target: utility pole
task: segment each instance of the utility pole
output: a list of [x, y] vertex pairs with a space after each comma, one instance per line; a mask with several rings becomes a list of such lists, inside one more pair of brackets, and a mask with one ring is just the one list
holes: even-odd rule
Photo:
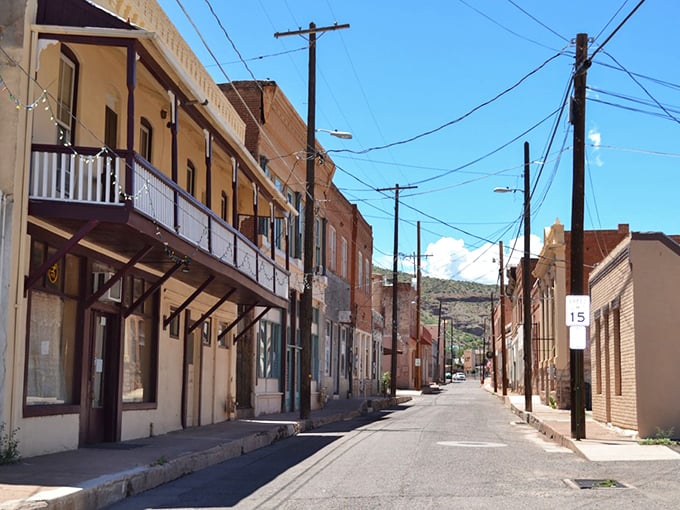
[[[585, 183], [584, 171], [585, 149], [585, 111], [587, 70], [591, 63], [587, 55], [588, 36], [584, 33], [578, 33], [576, 39], [576, 54], [574, 80], [574, 91], [571, 108], [571, 121], [573, 125], [573, 180], [571, 232], [570, 275], [570, 295], [584, 295], [583, 245], [584, 241], [584, 205]], [[572, 438], [579, 440], [585, 438], [585, 403], [584, 380], [584, 353], [582, 349], [570, 349], [571, 414], [571, 428]]]
[[421, 388], [422, 382], [422, 376], [421, 339], [420, 311], [421, 307], [421, 258], [432, 256], [430, 255], [420, 253], [421, 247], [420, 225], [420, 221], [417, 221], [417, 253], [413, 255], [416, 266], [416, 324], [415, 328], [416, 344], [416, 364], [414, 372], [414, 387], [417, 391]]
[[500, 266], [499, 270], [500, 276], [500, 291], [499, 304], [500, 308], [501, 346], [502, 365], [501, 366], [502, 390], [502, 395], [507, 396], [507, 368], [506, 349], [505, 326], [505, 292], [504, 283], [503, 242], [499, 241], [499, 262]]
[[274, 34], [274, 38], [296, 35], [309, 35], [308, 92], [306, 167], [306, 198], [305, 203], [303, 257], [304, 285], [300, 306], [301, 373], [300, 390], [300, 419], [308, 419], [311, 412], [311, 347], [311, 334], [313, 318], [313, 291], [314, 245], [315, 201], [315, 167], [317, 154], [315, 137], [316, 55], [316, 37], [317, 33], [349, 28], [349, 24], [318, 27], [312, 22], [308, 29], [304, 29]]
[[415, 379], [415, 389], [420, 390], [422, 382], [421, 367], [422, 364], [420, 338], [421, 338], [420, 325], [421, 290], [421, 267], [420, 252], [421, 248], [420, 221], [417, 221], [417, 256], [416, 287], [416, 356]]
[[[454, 347], [454, 334], [453, 319], [451, 319], [450, 322], [450, 334], [451, 338], [450, 345], [450, 360], [451, 364], [450, 367], [451, 381], [453, 381], [454, 365], [453, 349]], [[443, 381], [446, 382], [446, 380]]]
[[385, 188], [377, 189], [378, 192], [387, 191], [395, 191], [395, 206], [394, 229], [393, 269], [392, 282], [393, 287], [392, 304], [392, 340], [391, 359], [390, 382], [390, 394], [392, 398], [396, 397], [397, 354], [398, 318], [398, 291], [397, 287], [398, 279], [398, 219], [399, 197], [399, 191], [403, 189], [414, 189], [418, 186], [411, 186], [401, 187], [397, 183], [394, 188]]
[[491, 346], [493, 357], [493, 383], [494, 393], [496, 393], [498, 389], [497, 384], [497, 357], [496, 350], [495, 327], [494, 302], [494, 295], [492, 291], [490, 300], [491, 308], [491, 340], [492, 338]]
[[531, 296], [531, 268], [530, 245], [530, 173], [529, 142], [524, 142], [524, 247], [522, 276], [523, 294], [523, 313], [524, 317], [523, 332], [524, 375], [525, 412], [532, 412], [532, 337]]

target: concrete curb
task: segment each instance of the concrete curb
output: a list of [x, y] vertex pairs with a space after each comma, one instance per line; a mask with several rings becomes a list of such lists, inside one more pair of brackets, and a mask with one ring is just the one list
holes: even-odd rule
[[557, 431], [549, 425], [539, 419], [533, 413], [528, 413], [514, 405], [510, 400], [509, 396], [500, 395], [492, 392], [487, 392], [491, 395], [503, 400], [505, 406], [525, 422], [552, 441], [561, 446], [569, 449], [584, 459], [588, 460], [584, 454], [574, 443], [572, 439]]
[[512, 404], [509, 399], [505, 398], [506, 406], [510, 408], [513, 412], [515, 414], [542, 434], [552, 441], [563, 447], [567, 448], [586, 460], [589, 460], [578, 447], [574, 443], [572, 439], [557, 431], [549, 425], [539, 419], [531, 413], [528, 413]]
[[367, 400], [362, 403], [360, 409], [286, 424], [274, 424], [271, 429], [247, 435], [241, 438], [227, 441], [210, 449], [181, 456], [157, 465], [143, 466], [89, 480], [76, 488], [65, 488], [40, 492], [26, 500], [6, 503], [0, 506], [4, 510], [33, 509], [66, 510], [90, 510], [104, 507], [177, 479], [188, 474], [267, 446], [305, 431], [311, 430], [331, 423], [347, 420], [375, 411], [398, 405], [411, 400], [411, 396], [401, 396], [395, 398]]

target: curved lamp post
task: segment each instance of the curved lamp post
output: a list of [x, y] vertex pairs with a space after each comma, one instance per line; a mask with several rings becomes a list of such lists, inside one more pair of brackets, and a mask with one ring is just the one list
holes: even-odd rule
[[507, 187], [496, 187], [493, 191], [499, 193], [505, 193], [523, 191], [524, 201], [524, 248], [522, 274], [523, 298], [523, 316], [524, 322], [523, 326], [524, 376], [525, 412], [532, 412], [532, 355], [531, 332], [532, 323], [531, 320], [531, 296], [530, 287], [531, 283], [530, 276], [531, 269], [530, 254], [530, 186], [529, 163], [529, 145], [527, 141], [524, 144], [524, 189], [515, 189]]
[[317, 127], [316, 132], [322, 132], [327, 133], [338, 138], [345, 139], [352, 139], [352, 133], [344, 131], [335, 130], [331, 130], [318, 128]]

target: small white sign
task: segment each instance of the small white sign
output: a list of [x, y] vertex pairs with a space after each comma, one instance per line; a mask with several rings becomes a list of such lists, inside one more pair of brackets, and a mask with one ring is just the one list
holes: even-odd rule
[[568, 295], [566, 298], [566, 325], [570, 327], [573, 326], [590, 326], [590, 297], [587, 295]]
[[421, 365], [421, 359], [419, 358], [415, 358], [415, 365], [416, 367], [420, 367]]
[[569, 326], [569, 343], [570, 349], [577, 350], [585, 350], [586, 346], [586, 340], [587, 336], [586, 334], [587, 328], [584, 326]]

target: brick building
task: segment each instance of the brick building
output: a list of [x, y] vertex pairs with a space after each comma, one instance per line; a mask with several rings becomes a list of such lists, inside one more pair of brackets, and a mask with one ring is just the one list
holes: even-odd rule
[[654, 437], [659, 433], [677, 438], [680, 431], [680, 408], [667, 398], [680, 383], [680, 372], [676, 369], [680, 361], [680, 345], [677, 340], [677, 332], [680, 328], [680, 315], [672, 304], [677, 300], [677, 290], [680, 285], [680, 236], [669, 236], [659, 233], [634, 233], [625, 238], [591, 273], [589, 283], [591, 300], [590, 353], [593, 383], [592, 410], [594, 419], [622, 428], [636, 430], [640, 437]]
[[321, 191], [323, 206], [325, 210], [325, 219], [321, 227], [324, 242], [321, 248], [325, 255], [324, 273], [327, 277], [325, 321], [326, 355], [325, 359], [327, 387], [333, 389], [333, 394], [373, 395], [379, 393], [380, 365], [380, 342], [374, 339], [372, 305], [372, 256], [373, 246], [372, 229], [360, 213], [357, 206], [346, 199], [333, 183]]
[[[410, 282], [397, 282], [397, 362], [396, 383], [398, 388], [413, 388], [415, 383], [415, 366], [416, 344], [412, 329], [415, 322], [415, 312], [416, 290]], [[391, 371], [392, 342], [393, 338], [392, 334], [393, 324], [392, 319], [393, 289], [391, 277], [379, 275], [373, 281], [373, 307], [383, 315], [385, 326], [383, 333], [382, 347], [383, 357], [382, 361], [383, 371]]]

